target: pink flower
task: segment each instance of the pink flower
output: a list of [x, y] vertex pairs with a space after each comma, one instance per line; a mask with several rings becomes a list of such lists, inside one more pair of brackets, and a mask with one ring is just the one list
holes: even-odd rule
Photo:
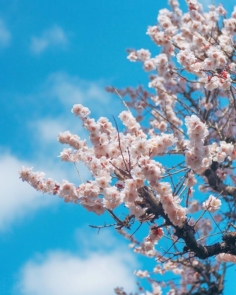
[[86, 107], [85, 107], [80, 104], [75, 104], [72, 109], [71, 112], [74, 113], [75, 116], [81, 116], [79, 117], [84, 118], [86, 117], [90, 114], [90, 110]]
[[148, 271], [145, 271], [139, 270], [138, 271], [134, 271], [134, 274], [139, 277], [142, 278], [146, 278], [151, 276], [149, 274]]
[[138, 60], [138, 56], [136, 51], [131, 51], [133, 52], [130, 52], [127, 58], [128, 59], [133, 62], [137, 61]]
[[152, 71], [156, 69], [156, 65], [154, 61], [151, 59], [144, 61], [143, 67], [146, 72]]
[[69, 162], [71, 161], [72, 149], [70, 148], [66, 149], [62, 149], [64, 150], [60, 153], [59, 157], [60, 157], [62, 161], [66, 161]]
[[109, 187], [104, 189], [104, 203], [105, 207], [112, 210], [118, 206], [118, 205], [122, 203], [122, 197], [119, 191], [116, 187]]
[[217, 254], [216, 259], [220, 262], [229, 262], [236, 263], [236, 256], [231, 254], [223, 253], [222, 253], [218, 255]]
[[209, 133], [206, 126], [196, 115], [192, 115], [191, 117], [186, 117], [185, 120], [186, 125], [188, 129], [188, 134], [190, 138], [191, 141], [203, 141], [204, 139]]
[[34, 167], [29, 168], [22, 166], [21, 170], [19, 171], [20, 177], [22, 180], [23, 181], [29, 181], [33, 168]]
[[203, 203], [203, 209], [213, 213], [214, 212], [215, 212], [220, 209], [221, 204], [221, 200], [217, 198], [212, 195], [210, 195], [208, 199]]
[[150, 59], [151, 55], [149, 51], [150, 50], [141, 49], [137, 51], [137, 55], [139, 59], [143, 61], [148, 60]]
[[63, 182], [58, 193], [58, 195], [64, 198], [65, 202], [77, 202], [78, 200], [76, 189], [73, 183], [69, 183], [67, 180], [63, 180]]
[[194, 186], [197, 182], [197, 181], [193, 172], [194, 171], [190, 171], [188, 174], [186, 179], [184, 183], [185, 183], [186, 186], [190, 187]]

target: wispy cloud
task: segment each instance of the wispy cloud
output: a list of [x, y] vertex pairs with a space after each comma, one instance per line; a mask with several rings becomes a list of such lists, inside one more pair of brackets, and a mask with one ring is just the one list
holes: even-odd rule
[[108, 103], [111, 98], [109, 94], [105, 91], [103, 83], [99, 81], [94, 82], [92, 81], [81, 80], [78, 76], [71, 76], [66, 73], [62, 72], [58, 72], [50, 75], [47, 80], [46, 85], [48, 90], [48, 94], [53, 97], [57, 97], [61, 102], [67, 106], [71, 106], [75, 103], [87, 103], [92, 104], [100, 103], [104, 104]]
[[[74, 104], [82, 104], [85, 106], [90, 108], [92, 112], [91, 116], [95, 115], [96, 117], [112, 115], [117, 116], [124, 108], [118, 96], [107, 92], [104, 88], [111, 83], [101, 80], [88, 80], [82, 79], [77, 75], [72, 75], [63, 71], [50, 73], [30, 94], [15, 95], [20, 98], [27, 100], [31, 107], [38, 109], [38, 115], [43, 109], [42, 117], [47, 116], [51, 117], [54, 116], [66, 116], [69, 120], [75, 116], [71, 114], [71, 110]], [[63, 119], [63, 125], [64, 123], [64, 117]]]
[[[31, 160], [29, 161], [20, 159], [8, 152], [2, 152], [0, 158], [0, 173], [2, 176], [0, 180], [1, 193], [0, 194], [0, 231], [4, 230], [15, 221], [35, 211], [44, 206], [52, 205], [59, 198], [40, 194], [32, 189], [27, 183], [23, 183], [19, 178], [18, 172], [22, 166], [30, 167], [33, 166], [35, 171], [45, 171], [46, 177], [50, 177], [60, 182], [64, 179], [74, 182], [79, 182], [79, 178], [76, 170], [73, 164], [62, 162], [58, 157], [62, 149], [67, 147], [60, 144], [57, 140], [58, 133], [68, 130], [84, 139], [88, 139], [88, 134], [82, 126], [82, 122], [70, 112], [71, 108], [74, 103], [81, 103], [91, 108], [93, 112], [91, 116], [98, 117], [102, 115], [107, 115], [111, 97], [104, 89], [102, 82], [85, 81], [76, 76], [71, 76], [64, 73], [54, 73], [48, 77], [47, 81], [36, 92], [31, 94], [32, 108], [39, 102], [45, 101], [47, 106], [43, 110], [37, 120], [33, 120], [29, 119], [28, 126], [29, 128], [25, 130], [30, 141], [35, 143], [36, 149], [30, 151]], [[79, 165], [78, 168], [81, 175], [85, 181], [91, 178], [89, 171], [83, 165]], [[62, 104], [61, 112], [50, 114], [50, 109], [59, 104]], [[112, 105], [115, 111], [122, 107], [118, 99]], [[98, 108], [98, 104], [103, 106]], [[25, 145], [29, 144], [26, 140]]]
[[[75, 168], [73, 166], [69, 167], [62, 164], [59, 158], [55, 157], [51, 159], [39, 153], [34, 163], [25, 160], [21, 160], [10, 153], [1, 150], [0, 163], [0, 185], [1, 189], [0, 196], [0, 232], [4, 232], [6, 230], [16, 221], [24, 217], [28, 214], [32, 214], [39, 209], [46, 206], [54, 206], [58, 203], [59, 199], [58, 197], [48, 195], [37, 192], [27, 183], [23, 182], [19, 177], [19, 171], [22, 166], [29, 167], [34, 167], [34, 171], [43, 171], [46, 173], [46, 177], [52, 178], [60, 182], [64, 179], [78, 179]], [[84, 175], [89, 174], [83, 167]]]
[[9, 30], [7, 28], [3, 20], [1, 18], [0, 20], [0, 47], [6, 47], [10, 44], [11, 38], [11, 34]]
[[68, 39], [65, 32], [64, 31], [61, 27], [55, 25], [55, 26], [44, 31], [41, 36], [38, 37], [34, 36], [31, 38], [30, 50], [35, 54], [40, 54], [42, 53], [49, 48], [53, 47], [57, 47], [64, 48], [68, 43]]
[[18, 172], [23, 165], [28, 165], [30, 168], [30, 164], [25, 162], [21, 161], [9, 153], [2, 153], [0, 159], [0, 176], [1, 174], [0, 183], [1, 190], [0, 197], [0, 231], [4, 231], [11, 223], [20, 217], [28, 213], [33, 212], [38, 208], [48, 205], [55, 201], [55, 198], [51, 198], [48, 196], [40, 194], [36, 192], [28, 185], [22, 182], [19, 178]]
[[48, 98], [55, 99], [59, 100], [66, 108], [70, 110], [73, 105], [77, 103], [81, 103], [85, 106], [90, 108], [92, 112], [92, 116], [103, 116], [112, 115], [116, 116], [118, 112], [122, 110], [122, 104], [117, 96], [109, 94], [105, 90], [105, 86], [108, 86], [102, 81], [89, 81], [81, 79], [77, 76], [72, 76], [64, 72], [56, 72], [49, 75], [44, 86], [43, 96]]
[[[102, 252], [103, 243], [104, 239], [101, 239], [100, 248], [93, 251], [87, 251], [86, 255], [73, 253], [64, 251], [52, 251], [43, 255], [39, 255], [25, 264], [22, 268], [20, 274], [20, 282], [16, 291], [23, 295], [76, 295], [80, 294], [93, 295], [108, 295], [113, 294], [114, 287], [123, 286], [128, 291], [134, 291], [136, 286], [133, 270], [137, 266], [137, 262], [131, 252], [110, 235], [106, 235], [106, 239], [110, 237], [113, 242], [111, 250], [107, 250], [107, 246]], [[82, 233], [90, 242], [94, 242], [93, 238], [96, 235], [93, 231], [93, 237], [86, 232]], [[116, 245], [120, 246], [119, 250]]]
[[40, 143], [45, 145], [46, 144], [51, 143], [53, 144], [57, 142], [57, 137], [60, 132], [68, 130], [69, 125], [73, 125], [71, 124], [70, 124], [69, 120], [65, 120], [64, 118], [53, 118], [55, 119], [47, 118], [42, 118], [42, 119], [32, 122], [31, 121], [30, 128], [31, 126], [34, 130], [35, 137]]

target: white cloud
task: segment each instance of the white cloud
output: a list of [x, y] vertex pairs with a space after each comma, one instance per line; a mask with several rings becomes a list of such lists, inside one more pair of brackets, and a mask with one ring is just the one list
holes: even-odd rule
[[36, 138], [38, 138], [41, 142], [41, 143], [45, 145], [45, 143], [56, 143], [59, 132], [66, 131], [69, 124], [66, 121], [61, 118], [52, 119], [48, 118], [43, 119], [32, 122], [31, 121], [30, 127], [34, 128], [35, 132], [34, 131], [35, 135], [37, 132]]
[[39, 85], [35, 91], [25, 96], [31, 102], [35, 102], [41, 111], [43, 105], [44, 107], [44, 114], [50, 115], [50, 112], [55, 115], [55, 113], [62, 115], [66, 115], [67, 121], [75, 116], [70, 112], [74, 104], [82, 104], [87, 107], [89, 107], [92, 112], [91, 116], [99, 117], [100, 116], [111, 116], [112, 115], [116, 117], [124, 108], [118, 96], [107, 92], [105, 89], [108, 83], [102, 80], [91, 81], [82, 79], [78, 76], [69, 74], [62, 71], [52, 73], [46, 77], [44, 82]]
[[131, 256], [126, 253], [116, 252], [108, 254], [92, 254], [85, 259], [79, 257], [70, 253], [62, 252], [59, 251], [50, 253], [44, 257], [41, 261], [32, 261], [27, 263], [23, 269], [22, 274], [22, 278], [20, 286], [21, 294], [26, 295], [77, 295], [81, 294], [92, 295], [108, 295], [112, 294], [115, 287], [119, 286], [123, 286], [126, 290], [131, 291], [135, 289], [135, 279], [132, 273], [133, 269], [130, 265], [134, 264]]
[[69, 118], [69, 113], [73, 105], [77, 103], [80, 103], [89, 108], [92, 112], [91, 116], [99, 117], [100, 116], [107, 116], [111, 117], [111, 115], [117, 116], [123, 108], [122, 104], [119, 98], [115, 95], [106, 92], [105, 89], [106, 84], [102, 81], [88, 81], [80, 79], [78, 76], [72, 76], [64, 72], [57, 72], [51, 74], [47, 79], [41, 90], [41, 96], [43, 97], [59, 100], [65, 107], [65, 111], [66, 109]]
[[[33, 164], [27, 161], [23, 161], [9, 153], [1, 150], [0, 163], [0, 173], [1, 177], [0, 180], [0, 232], [8, 229], [11, 224], [20, 218], [33, 213], [40, 208], [47, 206], [55, 206], [58, 202], [59, 198], [56, 196], [44, 194], [36, 191], [27, 183], [22, 181], [19, 177], [19, 171], [22, 166], [29, 167], [34, 167], [34, 171], [42, 171], [46, 173], [46, 177], [52, 178], [60, 183], [64, 179], [80, 182], [76, 169], [72, 164], [68, 166], [57, 157], [53, 158], [46, 153], [42, 155], [40, 151], [35, 157], [36, 161]], [[85, 180], [89, 177], [89, 172], [83, 167], [79, 166], [80, 171]]]
[[[16, 288], [17, 293], [23, 295], [77, 295], [81, 294], [92, 295], [108, 295], [113, 294], [114, 287], [123, 286], [128, 291], [134, 291], [136, 288], [135, 277], [132, 273], [138, 264], [133, 254], [109, 232], [105, 237], [111, 240], [108, 246], [103, 234], [99, 241], [100, 243], [96, 244], [97, 240], [95, 231], [92, 236], [82, 228], [81, 236], [83, 236], [82, 248], [87, 249], [85, 253], [74, 254], [69, 252], [61, 251], [51, 251], [44, 255], [39, 255], [25, 264], [20, 271], [20, 281]], [[94, 252], [89, 248], [83, 247], [85, 238], [90, 244], [99, 245]]]
[[66, 73], [61, 72], [57, 72], [50, 75], [47, 80], [45, 87], [47, 90], [47, 94], [58, 99], [67, 106], [72, 107], [72, 105], [76, 103], [93, 104], [97, 106], [98, 103], [104, 105], [109, 103], [112, 97], [105, 91], [103, 83], [99, 81], [95, 82], [83, 80], [76, 76], [71, 76]]
[[35, 37], [34, 35], [31, 39], [31, 42], [30, 47], [31, 51], [36, 54], [39, 54], [43, 52], [50, 47], [63, 47], [68, 44], [68, 40], [66, 34], [62, 28], [58, 26], [53, 26], [53, 27], [49, 29], [44, 31], [40, 37]]
[[0, 45], [1, 47], [5, 47], [9, 45], [11, 39], [11, 35], [10, 31], [7, 28], [3, 20], [1, 18], [0, 21]]
[[40, 194], [35, 191], [27, 184], [22, 182], [19, 178], [18, 172], [23, 165], [28, 165], [30, 168], [30, 164], [21, 161], [8, 153], [2, 153], [0, 160], [0, 176], [1, 174], [0, 183], [1, 190], [0, 195], [0, 231], [5, 230], [9, 225], [11, 223], [20, 217], [35, 210], [40, 207], [48, 205], [55, 201], [55, 197], [48, 196]]
[[[91, 251], [97, 249], [101, 249], [101, 247], [104, 251], [108, 251], [114, 249], [120, 242], [114, 235], [112, 230], [105, 228], [107, 229], [102, 229], [98, 231], [97, 229], [92, 228], [88, 227], [90, 226], [85, 224], [83, 228], [78, 228], [75, 232], [75, 239], [78, 245], [84, 249], [84, 251]], [[123, 235], [122, 238], [123, 240]]]
[[[78, 135], [82, 139], [88, 139], [88, 133], [82, 126], [82, 122], [78, 122], [78, 118], [75, 118], [75, 117], [72, 113], [68, 112], [68, 116], [61, 116], [53, 118], [43, 118], [29, 123], [29, 127], [33, 130], [33, 134], [35, 135], [35, 139], [43, 145], [48, 144], [57, 144], [58, 142], [58, 134], [65, 131], [69, 130], [72, 134], [74, 133]], [[61, 148], [64, 148], [64, 145], [59, 144]]]

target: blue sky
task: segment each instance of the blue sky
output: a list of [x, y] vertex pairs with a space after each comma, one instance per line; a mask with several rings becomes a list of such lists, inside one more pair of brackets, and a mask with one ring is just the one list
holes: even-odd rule
[[[61, 162], [58, 156], [63, 147], [57, 141], [57, 132], [69, 130], [76, 133], [82, 138], [87, 136], [80, 123], [70, 112], [73, 103], [81, 103], [91, 108], [94, 117], [106, 116], [110, 119], [118, 115], [122, 108], [120, 101], [103, 90], [106, 85], [113, 85], [118, 87], [147, 85], [147, 77], [139, 64], [130, 63], [126, 57], [126, 48], [150, 48], [155, 55], [158, 51], [145, 33], [147, 26], [155, 24], [158, 10], [167, 6], [166, 1], [142, 0], [117, 1], [93, 0], [88, 1], [62, 0], [0, 0], [0, 57], [1, 63], [0, 86], [0, 106], [1, 110], [0, 125], [0, 170], [1, 174], [0, 185], [1, 189], [0, 204], [0, 294], [9, 295], [65, 295], [85, 294], [110, 295], [115, 286], [124, 286], [128, 291], [135, 290], [136, 282], [133, 271], [139, 268], [146, 268], [141, 260], [128, 249], [126, 242], [109, 230], [104, 230], [98, 235], [87, 224], [102, 224], [109, 220], [108, 216], [96, 217], [93, 213], [88, 213], [78, 205], [66, 204], [56, 197], [39, 194], [19, 180], [18, 171], [22, 165], [46, 172], [48, 176], [58, 180], [67, 179], [75, 182], [79, 181], [73, 166]], [[88, 172], [82, 169], [83, 176], [88, 178]], [[233, 4], [228, 3], [226, 8], [232, 8]]]

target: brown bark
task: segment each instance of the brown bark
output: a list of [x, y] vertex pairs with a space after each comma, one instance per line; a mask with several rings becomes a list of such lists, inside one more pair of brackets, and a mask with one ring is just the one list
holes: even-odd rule
[[231, 196], [234, 198], [236, 198], [236, 187], [229, 186], [223, 183], [223, 181], [217, 176], [216, 172], [219, 166], [219, 163], [217, 162], [213, 162], [210, 168], [206, 170], [203, 174], [207, 179], [209, 186], [215, 191], [224, 196]]
[[172, 223], [164, 211], [162, 205], [159, 201], [155, 196], [154, 192], [152, 191], [150, 187], [145, 186], [138, 189], [138, 191], [141, 198], [146, 201], [146, 203], [148, 206], [148, 210], [147, 212], [155, 215], [155, 219], [159, 218], [160, 216], [164, 218], [167, 225], [171, 225], [175, 230], [175, 234], [178, 238], [182, 239], [185, 243], [184, 249], [183, 250], [187, 252], [193, 252], [195, 256], [201, 259], [205, 259], [222, 253], [227, 253], [231, 254], [236, 255], [236, 232], [229, 232], [223, 235], [222, 236], [222, 242], [211, 244], [213, 245], [206, 245], [204, 246], [197, 242], [195, 235], [195, 231], [194, 226], [189, 225], [187, 219], [183, 226], [179, 227], [172, 224]]

